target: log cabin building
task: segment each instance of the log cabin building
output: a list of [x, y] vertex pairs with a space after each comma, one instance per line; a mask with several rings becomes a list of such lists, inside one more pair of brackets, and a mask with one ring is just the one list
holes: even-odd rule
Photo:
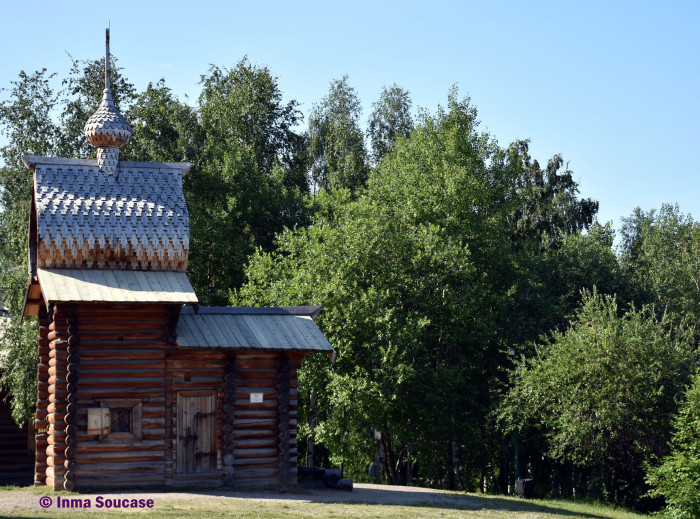
[[334, 356], [334, 350], [313, 321], [321, 307], [261, 308], [200, 308], [186, 273], [189, 244], [189, 219], [181, 182], [191, 165], [184, 163], [119, 162], [119, 149], [131, 140], [131, 127], [114, 106], [110, 86], [109, 35], [107, 31], [104, 96], [98, 110], [85, 124], [86, 137], [97, 149], [97, 160], [22, 156], [34, 179], [29, 232], [29, 280], [23, 315], [38, 316], [38, 397], [35, 427], [35, 484], [69, 490], [90, 487], [130, 487], [184, 485], [227, 485], [239, 487], [284, 487], [296, 484], [297, 450], [297, 371], [305, 354], [316, 350]]

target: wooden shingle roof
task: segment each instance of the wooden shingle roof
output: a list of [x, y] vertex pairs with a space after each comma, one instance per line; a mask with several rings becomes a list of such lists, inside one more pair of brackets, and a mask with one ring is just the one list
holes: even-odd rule
[[117, 174], [108, 175], [101, 172], [95, 160], [51, 158], [24, 155], [23, 158], [28, 167], [35, 170], [34, 191], [34, 204], [36, 212], [36, 268], [82, 268], [172, 271], [185, 272], [187, 264], [189, 243], [189, 218], [182, 187], [182, 176], [191, 165], [184, 163], [148, 163], [120, 162]]

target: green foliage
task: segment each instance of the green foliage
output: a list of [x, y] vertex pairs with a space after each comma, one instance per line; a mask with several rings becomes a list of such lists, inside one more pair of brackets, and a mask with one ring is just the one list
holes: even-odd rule
[[302, 118], [293, 100], [284, 106], [277, 81], [266, 68], [256, 68], [243, 59], [232, 71], [211, 67], [209, 75], [202, 77], [203, 88], [199, 110], [204, 140], [204, 150], [197, 170], [185, 180], [192, 228], [189, 269], [190, 278], [203, 304], [224, 304], [228, 299], [228, 291], [241, 285], [243, 281], [243, 267], [249, 255], [258, 247], [269, 252], [273, 247], [275, 234], [286, 228], [305, 224], [307, 217], [307, 185], [304, 173], [301, 147], [305, 141], [290, 129]]
[[0, 149], [0, 158], [4, 164], [0, 168], [0, 295], [11, 316], [3, 325], [0, 334], [0, 384], [8, 388], [13, 396], [12, 409], [13, 417], [18, 424], [31, 419], [36, 398], [36, 370], [37, 362], [35, 324], [30, 320], [22, 326], [19, 321], [27, 279], [27, 239], [28, 217], [31, 195], [32, 177], [21, 161], [21, 153], [45, 154], [56, 151], [59, 131], [51, 116], [57, 100], [51, 83], [53, 78], [45, 69], [29, 75], [22, 71], [9, 92], [9, 98], [0, 102], [0, 132], [9, 142]]
[[659, 212], [653, 211], [645, 213], [638, 209], [626, 221], [623, 233], [624, 257], [625, 262], [645, 296], [660, 308], [666, 308], [693, 321], [696, 329], [700, 331], [700, 223], [694, 221], [691, 216], [682, 214], [677, 205], [664, 204]]
[[572, 326], [565, 332], [555, 332], [551, 339], [538, 347], [536, 356], [523, 359], [517, 367], [513, 387], [503, 404], [502, 417], [522, 434], [530, 426], [541, 427], [547, 440], [549, 456], [556, 460], [573, 462], [576, 466], [592, 468], [590, 487], [599, 487], [609, 499], [635, 503], [643, 493], [642, 464], [652, 456], [662, 454], [668, 439], [671, 419], [676, 409], [675, 398], [686, 384], [697, 360], [692, 338], [692, 328], [674, 326], [668, 315], [657, 318], [652, 308], [631, 309], [621, 315], [614, 297], [594, 293], [586, 294]]
[[359, 127], [359, 119], [361, 111], [360, 101], [355, 91], [348, 83], [348, 77], [345, 76], [339, 80], [332, 81], [328, 95], [313, 107], [309, 119], [309, 149], [311, 164], [311, 175], [314, 189], [349, 189], [353, 194], [364, 185], [368, 176], [368, 171], [363, 134]]
[[204, 140], [204, 133], [199, 123], [196, 111], [191, 107], [177, 100], [162, 79], [155, 85], [150, 83], [145, 91], [137, 95], [134, 101], [124, 115], [133, 128], [133, 137], [131, 142], [121, 153], [121, 160], [150, 161], [190, 161], [199, 162]]
[[657, 497], [664, 497], [667, 503], [667, 507], [664, 516], [675, 519], [691, 519], [700, 517], [700, 375], [696, 375], [692, 384], [688, 390], [674, 422], [674, 429], [670, 454], [662, 459], [660, 465], [648, 469], [648, 482], [654, 487], [651, 495]]
[[373, 160], [377, 163], [381, 160], [383, 156], [392, 151], [399, 137], [407, 138], [410, 134], [414, 127], [413, 121], [410, 112], [412, 103], [409, 92], [394, 84], [388, 89], [384, 87], [378, 101], [372, 104], [373, 110], [370, 115], [367, 133], [371, 143]]
[[317, 321], [339, 354], [335, 367], [317, 363], [304, 369], [300, 393], [314, 392], [319, 411], [316, 435], [345, 467], [363, 475], [377, 445], [370, 434], [376, 429], [381, 431], [388, 482], [407, 482], [407, 461], [419, 463], [422, 483], [470, 488], [492, 459], [483, 447], [488, 438], [483, 426], [491, 404], [491, 384], [501, 371], [503, 335], [510, 326], [508, 309], [520, 275], [513, 255], [511, 216], [523, 201], [518, 188], [522, 161], [503, 150], [486, 134], [477, 132], [476, 110], [452, 90], [446, 108], [439, 108], [435, 116], [424, 112], [410, 139], [399, 139], [392, 153], [386, 156], [358, 198], [342, 189], [315, 198], [316, 219], [312, 226], [281, 234], [276, 253], [256, 252], [246, 270], [249, 282], [233, 295], [233, 304], [285, 305], [323, 303], [325, 309]]

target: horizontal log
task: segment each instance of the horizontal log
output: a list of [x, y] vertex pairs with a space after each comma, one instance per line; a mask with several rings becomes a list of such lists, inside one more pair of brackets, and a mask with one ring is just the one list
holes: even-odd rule
[[220, 383], [223, 383], [224, 370], [220, 367], [214, 367], [206, 368], [199, 366], [191, 366], [189, 367], [181, 367], [173, 368], [172, 373], [172, 377], [181, 377], [185, 376], [200, 377], [210, 377], [219, 379]]
[[234, 481], [237, 480], [251, 478], [266, 478], [275, 477], [278, 473], [278, 468], [260, 468], [258, 469], [239, 469], [235, 470], [234, 475]]
[[234, 445], [236, 449], [254, 449], [258, 448], [273, 449], [277, 449], [277, 438], [274, 436], [269, 436], [265, 437], [257, 437], [246, 439], [245, 438], [237, 439], [236, 440]]
[[67, 367], [65, 363], [63, 363], [61, 367], [51, 366], [49, 367], [48, 372], [49, 377], [54, 376], [58, 378], [65, 378], [67, 374]]
[[202, 353], [198, 352], [190, 353], [183, 357], [178, 353], [176, 357], [170, 350], [168, 353], [168, 360], [172, 365], [172, 369], [185, 369], [189, 367], [196, 368], [210, 369], [215, 368], [225, 372], [225, 359], [221, 356], [215, 354], [217, 350], [202, 350]]
[[56, 430], [48, 434], [47, 443], [54, 446], [57, 450], [60, 447], [65, 445], [65, 432], [61, 430]]
[[78, 463], [76, 470], [76, 475], [82, 476], [89, 475], [131, 474], [163, 473], [164, 468], [164, 462], [108, 462], [106, 463]]
[[240, 448], [234, 443], [234, 456], [236, 460], [242, 459], [272, 457], [277, 458], [277, 448]]
[[47, 334], [47, 339], [52, 343], [56, 341], [65, 341], [69, 337], [69, 333], [64, 330], [52, 330]]
[[[128, 357], [131, 361], [152, 360], [160, 360], [164, 359], [164, 353], [162, 348], [160, 349], [153, 348], [153, 344], [146, 345], [141, 350], [134, 348], [132, 344], [120, 343], [126, 346], [121, 349], [115, 349], [113, 344], [108, 345], [98, 344], [85, 345], [82, 351], [89, 350], [89, 359], [111, 359]], [[85, 360], [85, 353], [81, 361]]]
[[80, 380], [80, 390], [81, 394], [84, 390], [97, 389], [108, 389], [113, 388], [115, 389], [128, 387], [131, 390], [142, 388], [146, 389], [151, 388], [155, 389], [159, 387], [162, 393], [163, 389], [163, 380], [153, 377], [133, 377], [113, 378], [108, 378], [97, 379], [85, 378]]
[[272, 477], [268, 476], [257, 478], [252, 478], [242, 477], [234, 472], [233, 481], [231, 485], [234, 489], [254, 489], [279, 488], [279, 481], [276, 476]]
[[261, 404], [254, 404], [245, 408], [242, 406], [237, 404], [234, 413], [234, 421], [238, 421], [240, 419], [265, 419], [277, 421], [277, 405], [272, 405], [264, 406]]
[[235, 470], [255, 469], [276, 468], [279, 466], [280, 460], [276, 455], [272, 457], [263, 457], [251, 459], [245, 458], [239, 458], [234, 461]]
[[134, 361], [133, 359], [115, 358], [110, 359], [100, 358], [94, 358], [91, 351], [83, 351], [81, 358], [81, 369], [83, 373], [90, 373], [94, 372], [104, 374], [104, 370], [115, 371], [120, 371], [136, 369], [142, 369], [146, 371], [156, 371], [163, 374], [165, 369], [162, 354], [160, 358], [148, 361]]
[[103, 453], [97, 453], [91, 456], [86, 453], [77, 455], [76, 461], [83, 465], [97, 464], [107, 462], [133, 463], [152, 462], [164, 462], [164, 456], [162, 452], [158, 454], [149, 455], [126, 453]]
[[87, 333], [94, 331], [107, 331], [130, 330], [159, 330], [162, 332], [166, 322], [164, 318], [159, 318], [155, 319], [122, 320], [124, 319], [106, 321], [108, 320], [81, 320], [79, 326], [82, 338]]
[[80, 335], [81, 345], [84, 349], [86, 343], [95, 342], [116, 342], [139, 341], [148, 340], [159, 341], [164, 334], [162, 327], [155, 330], [132, 330], [128, 329], [122, 330], [95, 330], [81, 331]]
[[133, 369], [125, 368], [121, 366], [117, 369], [98, 370], [91, 366], [86, 366], [81, 361], [81, 369], [80, 374], [81, 380], [81, 384], [88, 380], [95, 379], [103, 379], [107, 373], [112, 378], [123, 378], [128, 379], [144, 377], [145, 378], [154, 378], [158, 377], [163, 380], [163, 369], [143, 369], [136, 367], [140, 364], [137, 362], [132, 362]]
[[133, 489], [136, 485], [140, 488], [145, 487], [162, 487], [165, 483], [165, 478], [163, 474], [134, 474], [132, 478], [128, 474], [106, 475], [97, 475], [81, 476], [80, 473], [76, 473], [75, 482], [77, 488], [103, 488], [110, 489], [121, 488], [126, 488]]
[[142, 442], [123, 442], [119, 444], [113, 444], [96, 441], [85, 440], [86, 436], [79, 434], [78, 451], [79, 457], [84, 453], [109, 453], [134, 452], [138, 453], [147, 452], [156, 452], [163, 451], [163, 446], [162, 442], [155, 441], [151, 442], [146, 441]]
[[272, 431], [276, 434], [278, 433], [278, 421], [275, 419], [261, 420], [263, 419], [239, 419], [234, 422], [234, 435], [238, 435], [247, 429], [265, 429]]
[[[107, 388], [99, 387], [87, 388], [81, 383], [79, 392], [80, 402], [84, 402], [97, 401], [105, 399], [150, 399], [152, 403], [157, 398], [163, 399], [164, 391], [162, 385], [158, 388], [138, 388], [134, 389], [129, 387], [122, 386], [121, 388]], [[91, 408], [95, 404], [90, 404]]]

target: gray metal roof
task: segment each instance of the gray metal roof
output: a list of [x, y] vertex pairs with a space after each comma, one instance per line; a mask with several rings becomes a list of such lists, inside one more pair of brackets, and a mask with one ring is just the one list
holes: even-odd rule
[[179, 272], [163, 272], [122, 270], [56, 269], [38, 268], [37, 273], [45, 302], [113, 302], [136, 303], [197, 303], [197, 298], [185, 273]]
[[180, 348], [218, 348], [251, 350], [279, 350], [320, 351], [335, 355], [334, 349], [310, 316], [312, 309], [318, 314], [319, 307], [247, 308], [225, 308], [201, 307], [196, 314], [192, 308], [184, 307], [181, 312], [177, 329], [177, 343]]
[[95, 160], [51, 158], [24, 155], [23, 159], [27, 166], [35, 170], [34, 194], [37, 220], [37, 266], [48, 268], [79, 268], [148, 270], [185, 272], [187, 264], [189, 243], [189, 218], [182, 187], [182, 176], [189, 168], [190, 164], [120, 162], [117, 174], [108, 175], [100, 171]]

